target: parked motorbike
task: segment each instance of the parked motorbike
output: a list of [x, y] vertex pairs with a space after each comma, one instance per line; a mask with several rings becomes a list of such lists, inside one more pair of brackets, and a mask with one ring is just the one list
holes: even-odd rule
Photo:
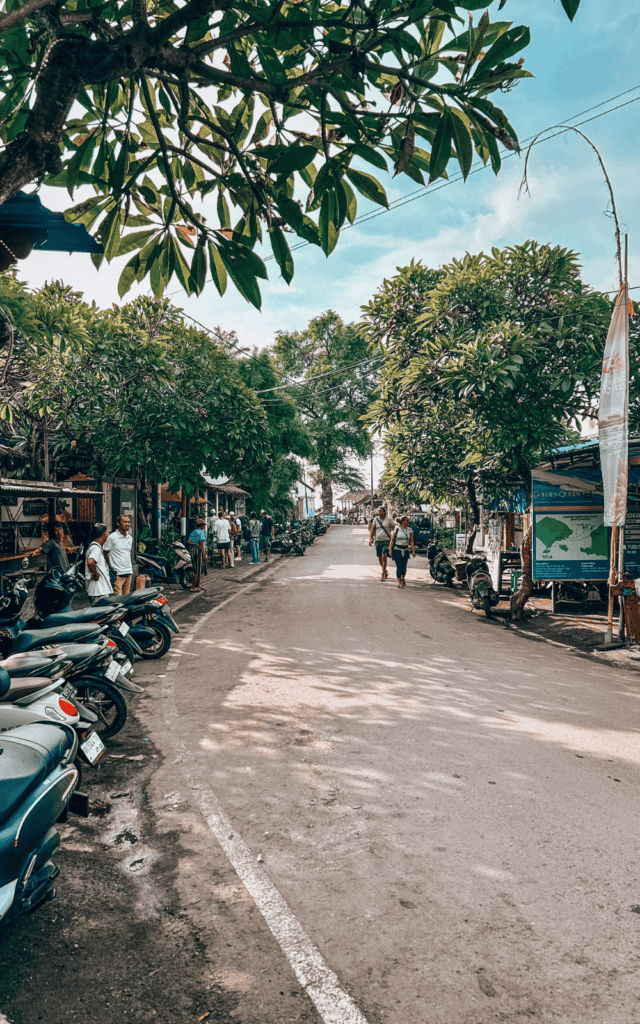
[[286, 530], [283, 524], [275, 524], [274, 529], [274, 537], [271, 546], [271, 551], [275, 553], [289, 554], [293, 549], [293, 542], [290, 535]]
[[108, 624], [107, 632], [125, 656], [117, 660], [129, 663], [130, 668], [136, 655], [143, 658], [159, 658], [167, 652], [171, 645], [170, 629], [178, 630], [168, 608], [165, 612], [166, 598], [160, 598], [160, 588], [142, 589], [127, 595], [106, 595], [89, 608], [73, 610], [71, 603], [74, 594], [84, 588], [84, 581], [75, 564], [64, 575], [55, 569], [49, 571], [35, 589], [34, 600], [37, 614], [33, 624], [47, 627], [79, 622], [95, 621]]
[[[76, 756], [78, 741], [75, 731], [67, 725], [48, 723], [35, 723], [21, 726], [3, 734], [0, 750], [0, 928], [5, 928], [23, 915], [31, 913], [55, 895], [54, 882], [60, 870], [52, 858], [61, 841], [55, 826], [56, 822], [66, 820], [68, 810], [88, 817], [88, 796], [77, 792], [79, 773], [73, 762]], [[5, 683], [0, 681], [0, 697]]]
[[472, 603], [475, 608], [483, 608], [487, 618], [492, 618], [491, 609], [499, 604], [499, 594], [494, 590], [488, 564], [485, 556], [477, 554], [468, 561], [466, 568], [468, 586]]
[[427, 555], [431, 576], [435, 582], [444, 583], [447, 587], [452, 587], [455, 574], [454, 568], [451, 564], [445, 552], [440, 548], [436, 539], [432, 539], [427, 548]]
[[22, 706], [35, 706], [40, 708], [44, 716], [57, 721], [67, 721], [73, 707], [77, 708], [84, 722], [94, 723], [94, 729], [102, 739], [110, 738], [122, 729], [127, 719], [127, 706], [123, 691], [142, 692], [143, 688], [127, 680], [111, 657], [116, 645], [104, 639], [103, 643], [70, 645], [64, 647], [13, 655], [0, 663], [0, 669], [8, 672], [11, 678], [10, 687], [4, 700]]
[[179, 583], [186, 591], [191, 588], [195, 574], [189, 552], [181, 540], [177, 540], [171, 543], [177, 557], [173, 568], [169, 568], [167, 559], [157, 555], [151, 556], [138, 552], [137, 558], [140, 565], [156, 584]]
[[295, 554], [301, 556], [305, 554], [306, 547], [301, 528], [294, 528], [288, 533], [292, 544], [292, 549]]

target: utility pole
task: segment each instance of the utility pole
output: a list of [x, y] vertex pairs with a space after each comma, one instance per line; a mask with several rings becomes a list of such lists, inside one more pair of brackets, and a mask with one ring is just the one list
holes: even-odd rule
[[372, 441], [372, 447], [370, 465], [371, 496], [370, 500], [371, 502], [371, 516], [373, 520], [374, 514], [374, 478], [373, 455], [374, 450]]

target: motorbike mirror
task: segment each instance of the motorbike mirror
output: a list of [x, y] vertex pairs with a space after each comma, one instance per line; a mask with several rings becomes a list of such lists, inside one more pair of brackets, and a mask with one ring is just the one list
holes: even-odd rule
[[21, 565], [23, 569], [28, 569], [29, 565], [29, 558], [25, 556], [22, 560]]

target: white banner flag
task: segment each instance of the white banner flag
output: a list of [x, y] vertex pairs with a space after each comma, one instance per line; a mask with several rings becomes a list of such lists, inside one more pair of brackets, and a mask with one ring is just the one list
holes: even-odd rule
[[604, 495], [604, 523], [609, 526], [624, 526], [627, 508], [628, 466], [628, 391], [629, 369], [628, 346], [629, 334], [628, 293], [626, 283], [618, 293], [606, 342], [602, 371], [599, 413], [599, 443]]

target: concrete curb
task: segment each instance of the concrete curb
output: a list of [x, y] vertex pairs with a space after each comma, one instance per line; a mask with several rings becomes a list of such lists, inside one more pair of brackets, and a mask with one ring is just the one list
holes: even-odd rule
[[[260, 562], [260, 564], [252, 565], [249, 571], [244, 571], [242, 576], [238, 576], [238, 583], [240, 584], [264, 570], [282, 558], [283, 554], [273, 554], [270, 558], [268, 562]], [[182, 599], [172, 604], [171, 609], [172, 613], [177, 613], [197, 599], [205, 599], [209, 596], [205, 585], [199, 592], [189, 593]]]

